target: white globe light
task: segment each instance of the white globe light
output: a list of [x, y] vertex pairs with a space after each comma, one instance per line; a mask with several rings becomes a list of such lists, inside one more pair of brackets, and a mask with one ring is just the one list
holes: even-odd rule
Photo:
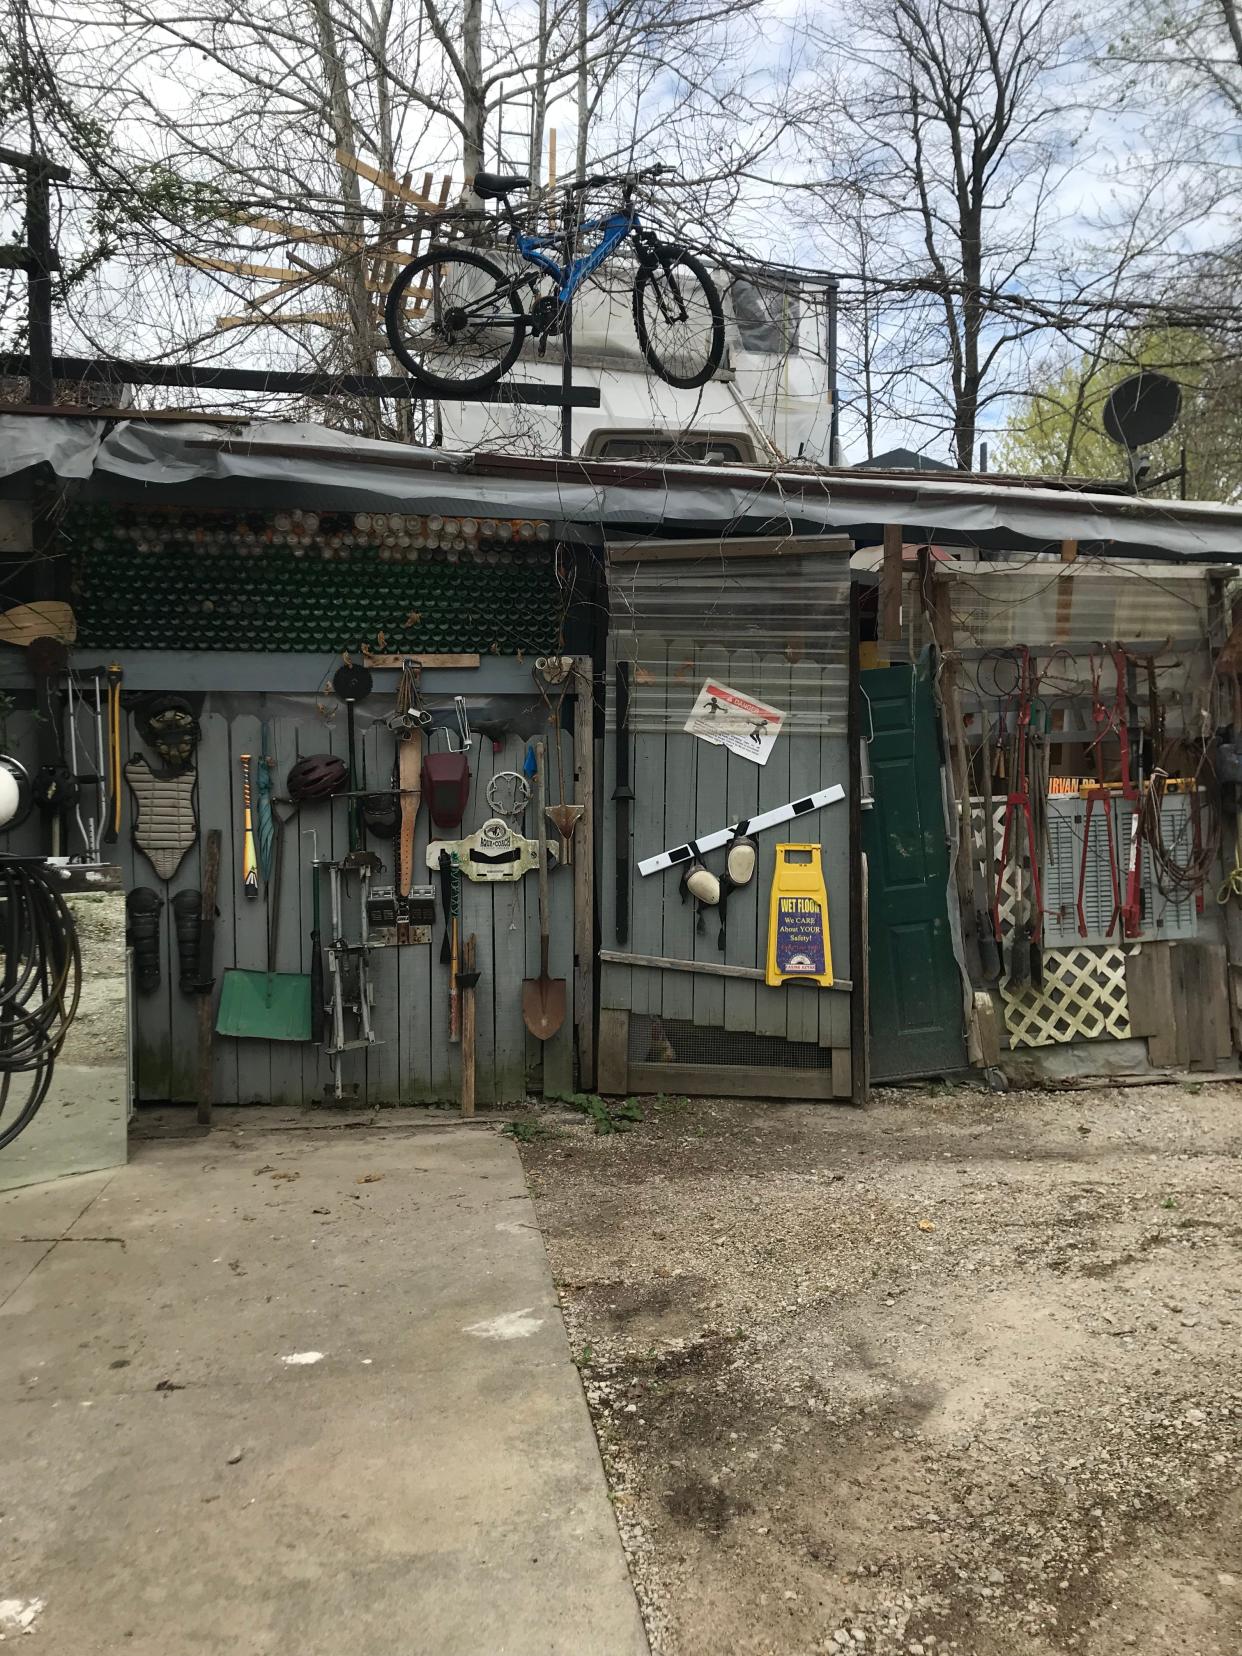
[[0, 828], [7, 826], [17, 813], [20, 797], [18, 782], [6, 766], [0, 765]]

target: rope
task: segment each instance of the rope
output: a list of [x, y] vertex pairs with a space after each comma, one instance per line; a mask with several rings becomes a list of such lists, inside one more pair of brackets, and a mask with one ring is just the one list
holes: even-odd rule
[[[74, 919], [62, 896], [51, 886], [38, 860], [11, 858], [0, 861], [0, 950], [3, 956], [3, 975], [0, 981], [0, 1150], [9, 1143], [32, 1121], [49, 1092], [55, 1061], [77, 1008], [81, 981], [80, 949]], [[29, 1076], [29, 1089], [16, 1114], [8, 1113], [14, 1078]]]

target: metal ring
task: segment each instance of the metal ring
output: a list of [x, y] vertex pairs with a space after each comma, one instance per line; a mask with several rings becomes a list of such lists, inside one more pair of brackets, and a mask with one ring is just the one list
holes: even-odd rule
[[[531, 797], [531, 786], [526, 777], [517, 771], [507, 770], [495, 773], [488, 781], [485, 792], [488, 805], [498, 816], [518, 822], [522, 819]], [[507, 810], [499, 801], [497, 784], [508, 781], [511, 785], [511, 797]]]

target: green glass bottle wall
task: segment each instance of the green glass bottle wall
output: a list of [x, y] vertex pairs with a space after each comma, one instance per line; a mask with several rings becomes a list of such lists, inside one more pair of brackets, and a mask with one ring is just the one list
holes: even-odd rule
[[539, 652], [557, 648], [562, 619], [562, 592], [549, 525], [539, 520], [450, 518], [396, 514], [289, 512], [263, 513], [150, 512], [92, 505], [72, 510], [62, 522], [74, 563], [74, 600], [81, 644], [91, 648], [315, 651], [372, 650], [396, 654]]

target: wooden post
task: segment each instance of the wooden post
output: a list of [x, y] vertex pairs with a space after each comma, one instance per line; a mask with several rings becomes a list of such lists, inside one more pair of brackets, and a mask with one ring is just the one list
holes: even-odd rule
[[[462, 1030], [461, 1053], [461, 1114], [463, 1118], [473, 1118], [475, 1111], [476, 1069], [476, 990], [473, 983], [467, 982], [461, 989], [461, 1016]], [[462, 959], [462, 972], [468, 977], [475, 972], [477, 951], [476, 934], [470, 934], [465, 942]]]
[[574, 803], [584, 807], [575, 831], [576, 844], [572, 870], [574, 886], [574, 1002], [578, 1041], [578, 1086], [585, 1091], [595, 1086], [595, 968], [594, 863], [595, 833], [594, 762], [594, 707], [592, 661], [588, 656], [575, 660], [574, 707]]
[[628, 1086], [628, 1049], [630, 1012], [618, 1009], [602, 1009], [600, 1017], [600, 1032], [597, 1088], [600, 1093], [616, 1095], [626, 1093]]
[[201, 915], [198, 964], [197, 1047], [197, 1077], [196, 1088], [197, 1120], [200, 1125], [210, 1127], [212, 1120], [214, 1081], [213, 1075], [214, 993], [214, 939], [222, 838], [221, 829], [212, 829], [208, 831], [203, 858], [201, 893]]
[[900, 525], [885, 524], [883, 535], [883, 559], [880, 574], [877, 636], [881, 641], [898, 642], [902, 636], [902, 529]]

